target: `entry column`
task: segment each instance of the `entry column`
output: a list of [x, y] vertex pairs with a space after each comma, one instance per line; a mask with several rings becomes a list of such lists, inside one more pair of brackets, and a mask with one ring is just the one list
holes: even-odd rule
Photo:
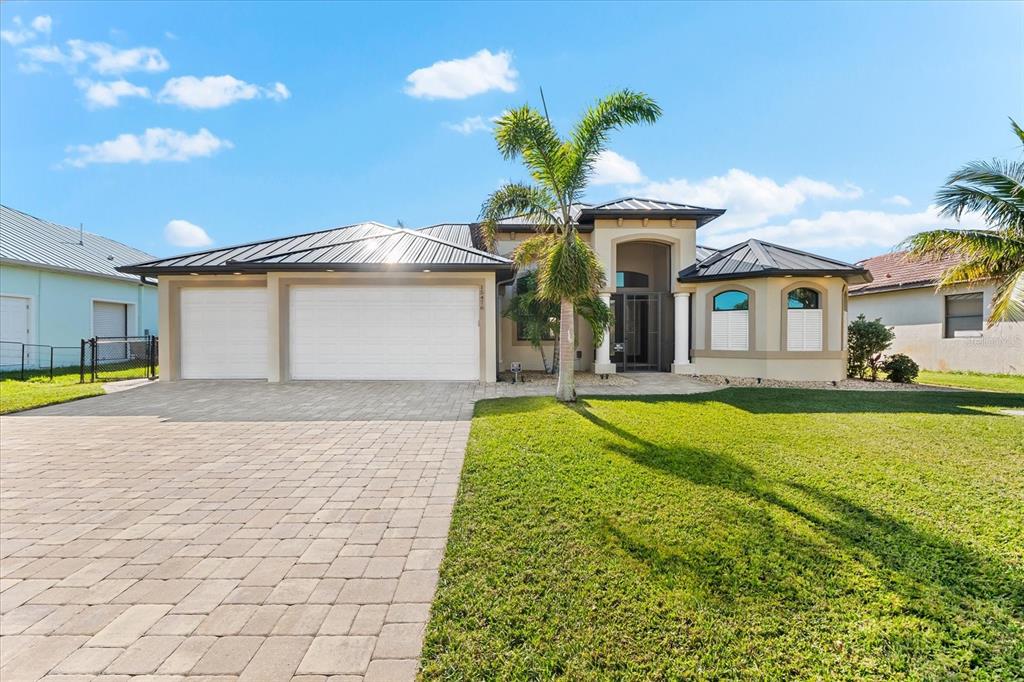
[[690, 293], [674, 293], [674, 359], [671, 368], [673, 373], [686, 374], [694, 374], [694, 367], [689, 357], [690, 307]]
[[[597, 348], [594, 369], [594, 374], [608, 374], [615, 373], [616, 369], [615, 365], [611, 363], [610, 356], [610, 341], [613, 331], [612, 329], [606, 329], [602, 342]], [[599, 295], [604, 304], [610, 307], [611, 303], [611, 293], [600, 293]]]

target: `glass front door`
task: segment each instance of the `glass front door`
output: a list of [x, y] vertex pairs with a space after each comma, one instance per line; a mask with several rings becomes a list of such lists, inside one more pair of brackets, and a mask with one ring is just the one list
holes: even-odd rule
[[663, 294], [615, 294], [612, 298], [614, 317], [614, 330], [611, 359], [619, 372], [638, 371], [658, 371], [662, 369], [661, 355], [662, 343], [661, 335], [662, 309]]

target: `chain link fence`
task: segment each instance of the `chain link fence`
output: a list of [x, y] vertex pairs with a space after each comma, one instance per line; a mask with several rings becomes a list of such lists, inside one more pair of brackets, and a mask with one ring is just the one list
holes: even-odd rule
[[62, 381], [97, 382], [139, 378], [157, 379], [158, 375], [158, 338], [153, 336], [137, 336], [133, 337], [97, 337], [82, 340], [79, 346], [66, 347], [8, 341], [0, 341], [0, 379], [27, 381], [53, 381], [57, 379]]
[[26, 380], [38, 377], [53, 379], [55, 375], [76, 372], [80, 369], [80, 347], [65, 347], [6, 341], [0, 341], [0, 378], [9, 379]]

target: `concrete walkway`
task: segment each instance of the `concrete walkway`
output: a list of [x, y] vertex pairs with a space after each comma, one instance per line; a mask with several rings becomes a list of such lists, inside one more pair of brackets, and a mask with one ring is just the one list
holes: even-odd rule
[[[0, 418], [0, 679], [121, 680], [133, 675], [155, 680], [414, 680], [446, 539], [475, 401], [487, 397], [551, 394], [551, 386], [411, 383], [354, 383], [160, 382], [131, 390]], [[709, 390], [679, 377], [656, 375], [628, 386], [609, 387], [613, 393], [682, 393]]]

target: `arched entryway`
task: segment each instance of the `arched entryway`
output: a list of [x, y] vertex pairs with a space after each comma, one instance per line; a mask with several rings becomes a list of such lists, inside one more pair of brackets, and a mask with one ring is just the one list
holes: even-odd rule
[[664, 243], [645, 240], [621, 242], [616, 245], [614, 280], [608, 283], [615, 285], [611, 300], [615, 321], [611, 336], [611, 360], [618, 372], [641, 371], [669, 371], [673, 360], [673, 304], [671, 294], [672, 278], [671, 245]]

